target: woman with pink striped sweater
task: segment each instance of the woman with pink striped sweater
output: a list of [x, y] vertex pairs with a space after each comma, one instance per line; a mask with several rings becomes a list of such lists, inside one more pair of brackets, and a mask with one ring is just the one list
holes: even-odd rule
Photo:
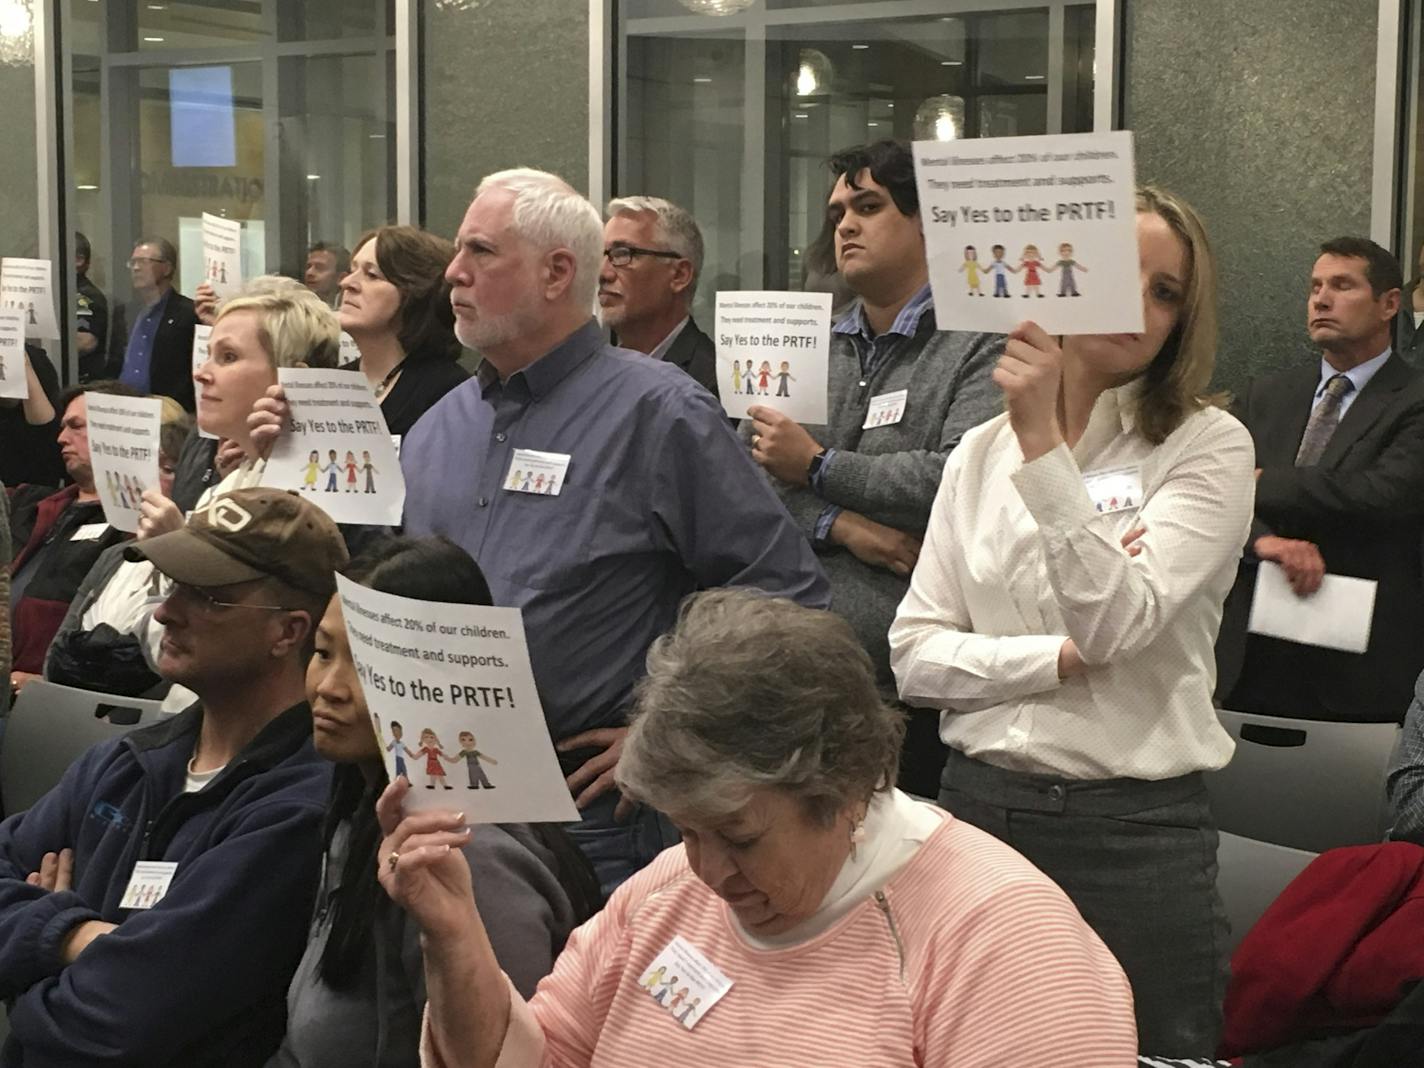
[[879, 699], [869, 659], [842, 618], [744, 590], [717, 590], [690, 597], [675, 630], [652, 647], [619, 766], [620, 788], [673, 817], [685, 839], [619, 889], [604, 911], [573, 934], [553, 970], [526, 1004], [496, 964], [460, 850], [470, 835], [458, 813], [401, 814], [402, 780], [380, 799], [382, 885], [421, 924], [429, 999], [422, 1059], [437, 1068], [575, 1068], [656, 1063], [701, 1068], [717, 1066], [982, 1068], [1040, 1063], [1062, 1068], [1111, 1068], [1136, 1064], [1131, 992], [1119, 966], [1059, 889], [1010, 848], [950, 815], [893, 789], [903, 721]]

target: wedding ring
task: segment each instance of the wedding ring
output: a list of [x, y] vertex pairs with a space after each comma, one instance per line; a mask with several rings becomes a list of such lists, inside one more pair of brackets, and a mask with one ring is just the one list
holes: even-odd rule
[[396, 869], [400, 856], [399, 851], [392, 851], [388, 857], [388, 866], [392, 873]]

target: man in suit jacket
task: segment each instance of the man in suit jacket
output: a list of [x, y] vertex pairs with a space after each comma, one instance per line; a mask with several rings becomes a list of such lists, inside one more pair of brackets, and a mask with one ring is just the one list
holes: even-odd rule
[[688, 212], [665, 199], [635, 195], [610, 201], [604, 235], [605, 252], [599, 279], [598, 297], [604, 325], [615, 331], [617, 344], [679, 367], [716, 397], [717, 393], [715, 346], [693, 321], [690, 310], [703, 260], [703, 240], [696, 222]]
[[[1218, 696], [1224, 708], [1312, 719], [1385, 722], [1402, 718], [1424, 661], [1424, 380], [1391, 350], [1391, 324], [1401, 302], [1401, 271], [1393, 256], [1370, 240], [1343, 238], [1325, 243], [1312, 271], [1307, 330], [1322, 352], [1321, 364], [1254, 381], [1234, 409], [1252, 434], [1257, 450], [1258, 477], [1255, 520], [1235, 585], [1227, 601], [1218, 644]], [[1260, 560], [1278, 564], [1298, 597], [1312, 596], [1326, 573], [1372, 579], [1378, 584], [1367, 651], [1357, 654], [1248, 634], [1246, 628]]]
[[148, 237], [137, 244], [128, 263], [135, 299], [115, 313], [111, 342], [116, 351], [109, 364], [118, 379], [145, 394], [170, 395], [192, 414], [195, 403], [191, 355], [196, 318], [193, 300], [175, 291], [172, 284], [176, 271], [176, 250], [170, 241], [160, 237]]

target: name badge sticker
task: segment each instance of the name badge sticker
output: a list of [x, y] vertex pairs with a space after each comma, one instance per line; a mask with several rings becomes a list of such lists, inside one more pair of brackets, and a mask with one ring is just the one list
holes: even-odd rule
[[559, 495], [563, 487], [567, 470], [571, 461], [571, 455], [515, 448], [503, 485], [504, 490], [541, 495]]
[[179, 866], [176, 862], [152, 861], [138, 861], [118, 907], [126, 909], [148, 909], [157, 904], [166, 894]]
[[86, 541], [99, 539], [109, 527], [108, 523], [100, 522], [99, 523], [85, 524], [76, 529], [70, 539], [72, 541]]
[[697, 948], [680, 936], [675, 936], [652, 962], [648, 969], [638, 980], [639, 987], [676, 1021], [690, 1031], [730, 989], [734, 983], [704, 956]]
[[1143, 494], [1141, 478], [1141, 469], [1139, 464], [1091, 472], [1083, 476], [1084, 485], [1097, 512], [1105, 514], [1140, 508]]
[[908, 390], [900, 390], [872, 397], [862, 429], [868, 429], [880, 426], [896, 424], [901, 421], [905, 409]]

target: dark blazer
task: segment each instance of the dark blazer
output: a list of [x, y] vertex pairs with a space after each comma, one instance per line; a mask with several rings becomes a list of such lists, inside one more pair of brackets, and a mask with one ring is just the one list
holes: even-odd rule
[[[1298, 469], [1293, 462], [1320, 384], [1318, 365], [1253, 381], [1232, 409], [1254, 437], [1259, 469], [1255, 519], [1235, 584], [1227, 600], [1217, 648], [1218, 697], [1224, 708], [1304, 718], [1382, 722], [1399, 720], [1409, 706], [1415, 678], [1424, 667], [1424, 378], [1393, 354], [1351, 404], [1316, 466]], [[1246, 633], [1258, 562], [1250, 547], [1266, 533], [1317, 544], [1329, 573], [1378, 580], [1369, 649], [1356, 655]]]
[[[153, 341], [149, 392], [173, 397], [191, 414], [195, 411], [194, 383], [192, 379], [192, 346], [197, 319], [193, 300], [171, 289]], [[109, 374], [115, 378], [121, 373], [133, 325], [143, 313], [144, 307], [134, 301], [115, 309], [110, 342]]]
[[689, 318], [687, 324], [664, 355], [664, 361], [680, 368], [715, 396], [719, 395], [717, 383], [715, 346], [711, 338], [701, 331], [693, 319]]

